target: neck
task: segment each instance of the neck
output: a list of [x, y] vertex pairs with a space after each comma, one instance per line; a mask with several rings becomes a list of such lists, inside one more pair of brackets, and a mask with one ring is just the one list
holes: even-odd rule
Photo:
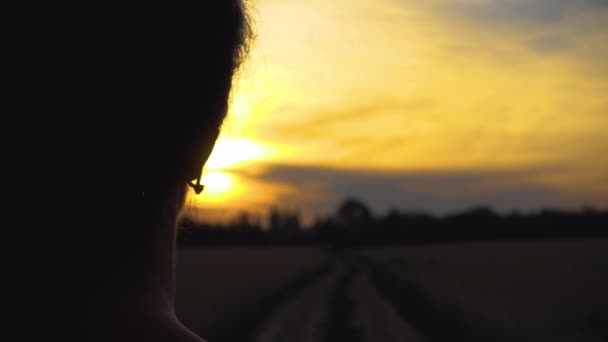
[[158, 264], [154, 273], [123, 277], [108, 282], [92, 291], [90, 287], [84, 295], [85, 301], [76, 304], [80, 309], [76, 311], [79, 316], [75, 318], [80, 321], [83, 328], [82, 335], [88, 337], [84, 340], [122, 341], [145, 340], [154, 341], [153, 336], [158, 335], [160, 331], [173, 331], [177, 321], [174, 313], [173, 284], [173, 268], [170, 263]]
[[174, 314], [175, 264], [175, 222], [178, 210], [168, 209], [147, 224], [149, 231], [158, 233], [144, 253], [139, 254], [133, 258], [129, 257], [128, 261], [118, 258], [115, 263], [109, 263], [119, 266], [105, 274], [114, 274], [109, 278], [98, 277], [102, 283], [92, 284], [96, 291], [87, 291], [84, 295], [87, 300], [80, 306], [85, 313], [79, 318], [84, 320], [85, 334], [93, 333], [97, 334], [101, 333], [107, 335], [107, 340], [129, 340], [129, 337], [136, 336], [139, 340], [143, 333], [155, 333], [156, 329], [160, 329], [164, 331], [173, 330], [177, 322]]
[[155, 335], [159, 335], [158, 331], [168, 331], [176, 323], [171, 300], [168, 296], [166, 290], [160, 286], [149, 286], [148, 288], [114, 289], [108, 289], [88, 303], [85, 314], [77, 318], [80, 322], [79, 326], [83, 329], [79, 334], [84, 340], [99, 341], [130, 341], [143, 339], [152, 341]]

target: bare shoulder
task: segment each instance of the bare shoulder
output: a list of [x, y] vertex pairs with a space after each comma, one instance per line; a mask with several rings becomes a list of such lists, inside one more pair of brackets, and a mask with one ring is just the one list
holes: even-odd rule
[[161, 318], [141, 320], [137, 319], [132, 319], [126, 324], [119, 326], [106, 326], [101, 329], [92, 329], [87, 332], [88, 337], [84, 340], [105, 342], [109, 341], [116, 342], [130, 342], [135, 341], [158, 342], [207, 342], [198, 336], [174, 318], [165, 316]]
[[174, 341], [179, 342], [206, 342], [204, 339], [194, 333], [182, 324], [178, 321], [180, 320], [175, 320], [176, 326], [175, 328], [178, 336], [176, 336]]
[[167, 320], [163, 323], [159, 324], [155, 327], [152, 328], [150, 332], [152, 336], [148, 336], [147, 340], [157, 342], [206, 342], [206, 341], [179, 322], [175, 317], [174, 319]]

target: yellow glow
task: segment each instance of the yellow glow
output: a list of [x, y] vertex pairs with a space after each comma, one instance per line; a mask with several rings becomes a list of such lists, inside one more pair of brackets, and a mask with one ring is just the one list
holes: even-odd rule
[[219, 172], [209, 172], [202, 175], [201, 183], [205, 185], [205, 191], [213, 193], [224, 193], [230, 190], [232, 183], [231, 176], [225, 173]]
[[273, 180], [244, 178], [238, 173], [224, 173], [231, 168], [250, 172], [261, 165], [277, 163], [294, 166], [411, 171], [483, 170], [532, 168], [540, 170], [537, 179], [516, 179], [551, 189], [565, 192], [600, 191], [607, 194], [605, 178], [608, 162], [607, 108], [608, 70], [606, 66], [608, 26], [598, 24], [608, 21], [608, 10], [595, 14], [588, 11], [565, 17], [558, 22], [518, 25], [518, 15], [510, 22], [495, 23], [474, 16], [487, 12], [453, 11], [455, 7], [470, 3], [490, 6], [498, 1], [457, 1], [405, 2], [385, 0], [335, 0], [285, 1], [255, 0], [257, 40], [244, 73], [239, 74], [232, 91], [228, 119], [205, 167], [207, 171], [206, 190], [195, 199], [200, 203], [245, 208], [261, 203], [274, 203], [284, 192], [297, 191]]
[[205, 187], [202, 193], [196, 196], [192, 191], [190, 200], [194, 200], [195, 202], [207, 204], [213, 204], [224, 203], [238, 196], [241, 190], [241, 186], [234, 176], [229, 173], [218, 171], [211, 171], [207, 172], [204, 172], [201, 179], [201, 182]]
[[206, 169], [213, 170], [217, 170], [229, 168], [242, 165], [252, 161], [256, 161], [273, 158], [280, 153], [280, 148], [268, 146], [246, 139], [232, 139], [222, 136], [217, 142], [205, 166]]
[[[354, 169], [406, 170], [509, 169], [545, 165], [573, 165], [579, 167], [578, 181], [605, 172], [607, 139], [605, 114], [608, 102], [603, 94], [608, 84], [605, 62], [606, 48], [597, 42], [608, 37], [608, 29], [598, 24], [608, 18], [608, 11], [597, 14], [587, 11], [552, 24], [541, 22], [522, 31], [515, 15], [510, 26], [474, 18], [475, 12], [451, 12], [465, 2], [396, 2], [387, 0], [277, 1], [260, 0], [256, 5], [259, 15], [258, 40], [251, 61], [262, 72], [264, 90], [254, 90], [258, 94], [268, 93], [267, 99], [252, 106], [257, 117], [248, 129], [258, 134], [253, 141], [289, 146], [291, 153], [278, 155], [280, 163]], [[554, 48], [537, 47], [533, 42], [545, 39], [558, 45]], [[586, 27], [594, 27], [593, 34], [581, 34]], [[491, 6], [496, 1], [482, 1], [479, 6]]]

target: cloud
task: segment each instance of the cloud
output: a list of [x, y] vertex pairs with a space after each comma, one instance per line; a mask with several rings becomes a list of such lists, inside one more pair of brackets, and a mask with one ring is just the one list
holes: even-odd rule
[[[480, 22], [493, 26], [505, 24], [512, 25], [554, 25], [573, 16], [583, 13], [591, 13], [608, 10], [608, 2], [601, 0], [537, 0], [533, 1], [525, 0], [491, 0], [481, 1], [459, 0], [432, 0], [426, 2], [426, 6], [432, 6], [435, 10], [440, 8], [452, 16], [457, 16], [471, 21]], [[411, 5], [410, 1], [403, 4]]]
[[[355, 196], [369, 203], [378, 214], [393, 208], [424, 210], [437, 214], [443, 214], [481, 205], [487, 205], [501, 211], [516, 210], [532, 210], [546, 207], [577, 208], [586, 203], [597, 200], [592, 194], [568, 193], [529, 180], [535, 175], [546, 171], [542, 169], [492, 171], [412, 172], [398, 172], [351, 170], [316, 167], [274, 165], [258, 177], [271, 181], [289, 185], [298, 191], [283, 196], [278, 203], [290, 203], [308, 213], [331, 213], [346, 196]], [[608, 199], [604, 195], [603, 204], [608, 206]]]
[[332, 1], [260, 0], [259, 40], [253, 55], [255, 105], [246, 131], [250, 139], [285, 149], [273, 162], [284, 164], [267, 167], [267, 172], [249, 176], [253, 180], [282, 186], [283, 192], [246, 185], [248, 195], [264, 194], [263, 205], [276, 200], [322, 211], [332, 210], [343, 195], [359, 195], [381, 210], [392, 206], [419, 207], [442, 212], [485, 203], [501, 208], [576, 205], [586, 202], [606, 203], [608, 187], [608, 138], [607, 131], [608, 99], [604, 94], [608, 88], [608, 2], [601, 0], [500, 0], [338, 0]]
[[[399, 11], [394, 1], [358, 0], [348, 6], [346, 1], [301, 3], [289, 1], [260, 9], [263, 23], [260, 34], [261, 53], [257, 62], [264, 67], [269, 86], [267, 100], [256, 108], [256, 127], [251, 129], [258, 138], [273, 142], [308, 143], [336, 140], [378, 143], [368, 128], [393, 140], [401, 135], [409, 146], [409, 136], [426, 135], [415, 146], [427, 146], [435, 154], [434, 145], [440, 136], [446, 147], [458, 145], [457, 140], [482, 133], [489, 136], [488, 123], [502, 123], [500, 128], [510, 141], [542, 137], [547, 141], [553, 140], [562, 122], [554, 119], [562, 115], [569, 104], [575, 103], [579, 123], [570, 126], [584, 134], [598, 126], [597, 119], [580, 128], [580, 123], [593, 116], [602, 100], [599, 95], [608, 85], [608, 74], [590, 84], [589, 77], [598, 77], [597, 71], [608, 70], [604, 56], [608, 57], [608, 48], [603, 48], [598, 37], [608, 32], [597, 18], [588, 24], [586, 14], [596, 14], [606, 6], [594, 1], [542, 1], [533, 6], [522, 0], [500, 1], [430, 1], [401, 1]], [[532, 23], [545, 9], [559, 13], [579, 11], [586, 16], [575, 15], [551, 29], [537, 25], [527, 29], [518, 24], [523, 14]], [[492, 15], [503, 16], [506, 29]], [[516, 150], [506, 154], [523, 155], [522, 151]], [[552, 57], [540, 56], [536, 53], [552, 53]], [[442, 154], [455, 155], [454, 151], [449, 149]], [[535, 126], [542, 120], [543, 127]], [[583, 75], [580, 70], [590, 71]]]
[[[608, 52], [600, 42], [608, 39], [605, 23], [608, 19], [608, 2], [603, 0], [499, 0], [461, 1], [433, 0], [418, 3], [402, 2], [402, 6], [413, 6], [422, 10], [444, 27], [453, 29], [456, 34], [465, 33], [484, 46], [491, 49], [491, 40], [511, 41], [539, 53], [561, 53], [572, 58], [583, 58], [582, 62], [601, 66]], [[497, 50], [503, 54], [506, 50]], [[587, 50], [592, 50], [591, 55]]]
[[287, 111], [302, 118], [299, 122], [275, 126], [272, 131], [274, 135], [286, 140], [302, 140], [309, 141], [316, 138], [326, 136], [339, 129], [342, 136], [360, 137], [369, 135], [368, 126], [360, 127], [353, 127], [352, 124], [356, 122], [377, 121], [379, 117], [394, 115], [402, 115], [406, 113], [418, 112], [428, 110], [434, 105], [431, 101], [422, 98], [418, 99], [405, 99], [388, 99], [378, 100], [374, 99], [373, 102], [366, 104], [352, 103], [340, 103], [336, 104], [330, 108], [317, 108], [314, 115], [308, 115], [300, 108], [284, 109]]

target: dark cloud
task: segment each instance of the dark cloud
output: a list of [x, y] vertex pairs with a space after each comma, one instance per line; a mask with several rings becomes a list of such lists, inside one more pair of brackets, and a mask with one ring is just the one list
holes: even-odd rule
[[465, 18], [476, 21], [481, 21], [495, 25], [503, 23], [516, 24], [531, 24], [535, 25], [556, 23], [570, 16], [584, 12], [595, 12], [608, 10], [608, 1], [602, 0], [536, 0], [532, 1], [526, 0], [494, 0], [496, 1], [480, 2], [444, 1], [439, 2], [434, 1], [435, 4], [447, 8], [450, 13]]
[[542, 52], [547, 52], [549, 53], [557, 51], [557, 52], [562, 51], [571, 47], [571, 40], [563, 35], [557, 34], [546, 34], [528, 41], [527, 45], [535, 50]]
[[470, 1], [430, 0], [414, 4], [400, 0], [401, 6], [415, 6], [426, 11], [450, 27], [461, 27], [470, 28], [484, 32], [491, 32], [501, 35], [508, 35], [514, 32], [524, 32], [532, 38], [522, 43], [532, 49], [542, 52], [568, 51], [573, 48], [573, 40], [594, 35], [605, 32], [606, 13], [608, 13], [608, 0], [512, 0]]
[[[578, 61], [584, 71], [604, 77], [608, 75], [605, 61], [608, 56], [608, 51], [601, 42], [606, 40], [608, 28], [605, 24], [608, 16], [608, 0], [501, 0], [481, 1], [429, 0], [415, 4], [419, 8], [423, 9], [449, 28], [463, 28], [482, 33], [488, 37], [518, 40], [521, 45], [540, 54], [555, 54], [564, 55]], [[497, 61], [512, 63], [521, 62], [518, 55], [512, 51], [493, 46], [490, 41], [473, 41], [450, 45], [464, 52], [477, 49], [480, 44], [484, 44], [482, 51]], [[405, 7], [413, 4], [399, 0]]]
[[365, 200], [376, 212], [381, 213], [391, 208], [396, 208], [428, 211], [437, 214], [443, 214], [481, 205], [488, 205], [498, 210], [507, 211], [515, 209], [530, 210], [548, 207], [578, 207], [587, 202], [573, 194], [564, 193], [521, 180], [529, 174], [534, 174], [537, 170], [502, 171], [412, 172], [353, 171], [318, 167], [307, 167], [276, 165], [270, 168], [260, 177], [269, 182], [289, 184], [300, 191], [281, 199], [281, 201], [295, 204], [305, 211], [315, 213], [331, 213], [345, 196], [354, 196]]

